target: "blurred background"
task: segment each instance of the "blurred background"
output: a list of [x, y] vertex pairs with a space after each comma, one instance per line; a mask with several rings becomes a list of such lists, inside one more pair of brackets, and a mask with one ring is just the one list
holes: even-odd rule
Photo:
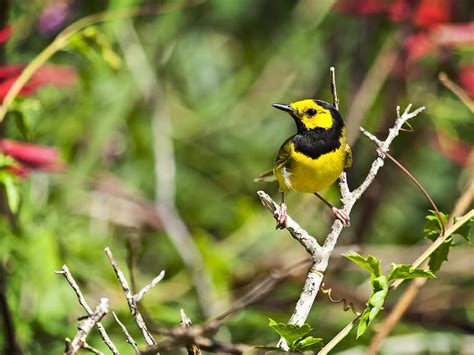
[[[103, 249], [108, 245], [137, 290], [164, 269], [167, 276], [141, 301], [148, 320], [159, 326], [178, 326], [182, 307], [196, 325], [221, 313], [263, 279], [306, 259], [306, 253], [287, 231], [276, 231], [273, 218], [261, 205], [255, 192], [261, 189], [278, 199], [277, 184], [254, 183], [253, 178], [271, 167], [280, 144], [295, 131], [293, 120], [272, 108], [271, 103], [284, 103], [311, 97], [331, 102], [329, 67], [335, 66], [341, 113], [348, 128], [355, 161], [348, 174], [352, 189], [362, 181], [376, 155], [373, 143], [358, 135], [360, 125], [382, 138], [396, 118], [396, 105], [426, 106], [426, 110], [412, 121], [413, 132], [403, 132], [391, 147], [391, 152], [420, 180], [442, 211], [450, 214], [473, 174], [474, 2], [467, 0], [366, 0], [284, 0], [208, 0], [199, 4], [165, 0], [171, 11], [98, 23], [75, 33], [31, 79], [14, 102], [0, 127], [1, 177], [2, 189], [0, 229], [0, 347], [4, 353], [58, 354], [64, 350], [64, 338], [75, 336], [78, 317], [85, 315], [68, 283], [56, 272], [66, 263], [93, 308], [101, 297], [109, 297], [111, 306], [137, 340], [141, 338]], [[353, 210], [350, 227], [344, 230], [324, 280], [336, 298], [346, 297], [362, 310], [370, 292], [365, 273], [338, 255], [350, 249], [379, 257], [387, 271], [392, 263], [411, 263], [429, 244], [423, 236], [424, 219], [430, 206], [413, 183], [388, 161], [372, 185]], [[382, 348], [387, 354], [408, 351], [421, 353], [472, 352], [474, 341], [474, 267], [471, 244], [458, 239], [437, 277], [426, 284]], [[0, 1], [0, 101], [24, 68], [70, 24], [87, 15], [158, 4], [152, 1], [129, 0], [91, 1], [60, 0]], [[276, 280], [262, 297], [230, 317], [215, 336], [222, 341], [255, 345], [274, 345], [278, 337], [268, 326], [268, 317], [285, 323], [292, 313], [306, 276], [307, 264], [298, 265], [289, 276]], [[314, 196], [292, 193], [288, 197], [289, 214], [321, 241], [327, 233], [333, 217]], [[355, 316], [320, 293], [308, 320], [314, 329], [313, 334], [328, 341]], [[357, 341], [352, 333], [335, 350], [361, 352], [375, 334], [371, 330]], [[130, 353], [121, 330], [109, 315], [102, 321], [120, 351]], [[403, 291], [403, 287], [389, 295], [382, 320]], [[87, 340], [92, 346], [107, 351], [95, 329]], [[335, 187], [323, 194], [335, 204], [339, 204], [339, 190]]]

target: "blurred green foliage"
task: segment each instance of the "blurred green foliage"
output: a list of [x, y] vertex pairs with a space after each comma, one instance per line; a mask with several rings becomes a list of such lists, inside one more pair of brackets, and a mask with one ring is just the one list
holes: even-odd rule
[[[148, 315], [159, 325], [177, 325], [182, 307], [196, 325], [207, 319], [206, 310], [201, 309], [190, 272], [164, 231], [144, 222], [144, 210], [150, 211], [156, 193], [152, 102], [143, 98], [136, 79], [126, 65], [119, 35], [128, 32], [125, 22], [133, 24], [147, 58], [152, 65], [160, 90], [154, 99], [170, 116], [176, 167], [176, 205], [202, 255], [216, 292], [215, 308], [222, 312], [256, 280], [306, 257], [287, 232], [275, 231], [273, 218], [260, 205], [255, 192], [262, 188], [277, 197], [277, 185], [255, 184], [252, 179], [270, 167], [281, 142], [295, 131], [292, 122], [272, 109], [269, 104], [310, 97], [331, 101], [328, 67], [335, 65], [342, 117], [346, 116], [355, 94], [383, 44], [402, 26], [374, 17], [365, 18], [336, 12], [331, 1], [234, 1], [212, 0], [179, 11], [99, 24], [75, 35], [64, 49], [55, 55], [51, 62], [73, 66], [79, 75], [75, 85], [67, 88], [45, 87], [32, 96], [18, 99], [2, 126], [2, 136], [56, 147], [67, 164], [67, 172], [60, 174], [35, 173], [18, 183], [19, 206], [11, 205], [14, 215], [0, 219], [0, 270], [5, 280], [6, 298], [13, 316], [18, 342], [25, 353], [37, 354], [62, 353], [65, 338], [75, 335], [78, 317], [85, 315], [69, 285], [54, 272], [66, 263], [92, 306], [105, 296], [136, 339], [141, 339], [103, 249], [109, 245], [123, 270], [134, 255], [136, 288], [141, 288], [163, 269], [167, 277], [141, 301]], [[410, 102], [428, 109], [412, 122], [415, 132], [402, 134], [390, 150], [425, 186], [442, 211], [450, 211], [473, 172], [449, 159], [434, 142], [442, 133], [471, 148], [474, 135], [471, 112], [453, 94], [434, 79], [441, 70], [455, 77], [460, 64], [473, 54], [465, 50], [411, 64], [410, 73], [393, 70], [367, 114], [363, 126], [382, 137], [395, 118], [395, 106]], [[388, 162], [376, 181], [354, 210], [351, 227], [342, 234], [341, 245], [398, 246], [400, 260], [382, 260], [383, 269], [393, 263], [409, 262], [402, 251], [414, 245], [424, 245], [423, 224], [429, 205], [412, 183]], [[267, 296], [229, 320], [215, 337], [223, 341], [274, 345], [278, 337], [266, 324], [269, 317], [285, 323], [292, 312], [304, 280], [305, 269], [280, 283]], [[461, 302], [447, 301], [441, 311], [453, 322], [445, 328], [430, 315], [401, 323], [396, 334], [425, 333], [437, 329], [444, 337], [454, 337], [461, 346], [474, 310], [472, 260], [457, 260], [458, 272], [442, 274], [425, 291], [435, 300], [441, 283], [451, 290], [462, 284]], [[6, 64], [30, 62], [55, 36], [38, 31], [38, 14], [51, 2], [36, 0], [29, 5], [11, 1], [8, 22], [14, 26], [14, 37], [6, 44]], [[313, 196], [290, 194], [288, 201], [290, 214], [321, 240], [326, 233], [332, 217]], [[320, 296], [307, 322], [326, 343], [353, 317]], [[365, 283], [365, 276], [348, 268], [350, 263], [336, 257], [328, 272], [328, 282], [334, 281], [367, 299], [370, 289], [356, 286]], [[66, 23], [95, 12], [150, 4], [140, 0], [111, 0], [107, 2], [74, 2]], [[373, 143], [360, 138], [354, 146], [354, 165], [349, 172], [349, 183], [352, 188], [363, 179], [375, 154]], [[108, 316], [103, 322], [118, 348], [124, 353], [131, 352], [118, 325]], [[354, 336], [348, 336], [337, 349], [342, 350], [370, 342], [370, 336], [363, 336], [357, 344]], [[143, 210], [126, 209], [119, 201], [150, 201]], [[106, 351], [96, 330], [88, 338], [89, 344]], [[112, 185], [110, 175], [118, 182], [120, 192], [110, 194], [99, 184]], [[334, 188], [325, 194], [337, 204], [338, 191]], [[473, 249], [460, 239], [460, 249]], [[6, 345], [5, 336], [0, 334], [0, 348]], [[17, 198], [6, 188], [10, 203]], [[441, 312], [434, 303], [431, 312]], [[471, 274], [460, 272], [471, 266]], [[429, 306], [419, 307], [429, 313]]]

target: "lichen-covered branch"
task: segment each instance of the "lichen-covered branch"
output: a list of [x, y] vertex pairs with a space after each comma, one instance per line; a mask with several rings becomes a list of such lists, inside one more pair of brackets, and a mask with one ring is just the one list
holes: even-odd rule
[[[110, 249], [106, 246], [105, 251], [110, 261], [118, 279], [121, 285], [126, 298], [132, 315], [135, 319], [136, 323], [142, 334], [144, 338], [146, 343], [151, 346], [157, 344], [147, 327], [140, 312], [139, 312], [136, 299], [141, 299], [141, 297], [137, 297], [137, 295], [133, 295], [126, 279], [124, 275], [114, 257]], [[153, 279], [149, 286], [145, 286], [138, 294], [142, 293], [142, 295], [158, 283], [157, 279], [162, 280], [163, 271], [159, 276]]]
[[[288, 323], [301, 325], [305, 322], [320, 288], [324, 273], [327, 268], [329, 259], [337, 243], [340, 234], [343, 228], [343, 224], [339, 220], [335, 220], [332, 225], [331, 230], [325, 239], [324, 243], [321, 247], [317, 242], [315, 238], [311, 236], [292, 219], [288, 217], [288, 223], [287, 228], [291, 235], [300, 242], [313, 259], [313, 265], [308, 273], [307, 278], [294, 312]], [[374, 180], [380, 168], [384, 165], [385, 153], [389, 151], [389, 147], [393, 141], [398, 135], [403, 125], [410, 119], [415, 117], [425, 109], [421, 107], [410, 113], [411, 103], [400, 116], [400, 107], [397, 107], [397, 119], [383, 142], [362, 128], [362, 133], [378, 145], [378, 157], [374, 160], [368, 173], [361, 185], [352, 191], [349, 189], [345, 173], [342, 174], [340, 180], [341, 200], [343, 204], [342, 210], [349, 216], [354, 205], [360, 198]], [[262, 191], [258, 191], [258, 195], [266, 208], [274, 215], [277, 205], [269, 196]], [[289, 346], [281, 339], [278, 346], [287, 351]]]
[[[87, 313], [88, 316], [91, 316], [93, 312], [82, 293], [77, 283], [73, 277], [69, 269], [66, 265], [63, 265], [62, 270], [56, 272], [56, 274], [60, 274], [64, 276], [66, 280], [74, 291], [77, 297], [80, 304], [84, 309]], [[118, 350], [108, 335], [103, 325], [102, 325], [100, 321], [96, 323], [96, 325], [104, 342], [108, 347], [114, 355], [118, 355], [119, 354]]]
[[66, 346], [65, 355], [74, 355], [82, 348], [87, 344], [86, 339], [89, 334], [93, 328], [105, 315], [108, 311], [108, 298], [101, 298], [99, 304], [92, 313], [88, 315], [86, 319], [80, 322], [77, 333], [73, 340], [66, 339]]
[[115, 312], [112, 312], [114, 318], [121, 328], [127, 339], [127, 342], [131, 345], [134, 350], [137, 355], [139, 352], [136, 341], [133, 338], [130, 334], [125, 326], [119, 319]]

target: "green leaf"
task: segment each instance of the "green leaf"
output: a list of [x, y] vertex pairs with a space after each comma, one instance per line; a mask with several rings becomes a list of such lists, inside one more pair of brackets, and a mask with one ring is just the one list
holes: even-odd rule
[[[442, 228], [442, 224], [436, 212], [437, 211], [429, 210], [430, 214], [425, 217], [426, 221], [425, 220], [424, 233], [424, 237], [430, 240], [434, 241], [441, 234]], [[441, 218], [446, 226], [448, 220], [448, 216], [441, 211], [440, 214]]]
[[282, 337], [291, 348], [294, 343], [299, 340], [306, 336], [313, 328], [307, 323], [301, 326], [297, 325], [289, 324], [279, 323], [269, 318], [269, 326], [277, 333]]
[[17, 213], [20, 201], [20, 195], [17, 187], [15, 183], [15, 178], [10, 174], [6, 172], [1, 172], [0, 179], [3, 184], [4, 185], [9, 207], [12, 212]]
[[369, 316], [370, 310], [368, 309], [366, 309], [361, 316], [357, 332], [356, 338], [358, 338], [364, 334], [367, 329], [369, 321]]
[[372, 278], [376, 278], [382, 275], [380, 260], [370, 255], [366, 258], [365, 258], [356, 252], [350, 251], [341, 255], [350, 260], [360, 266], [364, 268], [370, 272], [372, 276]]
[[[466, 221], [463, 225], [458, 228], [453, 235], [455, 236], [459, 236], [463, 238], [470, 243], [471, 239], [471, 231], [472, 223], [474, 222], [474, 218], [470, 218], [472, 219], [466, 220]], [[455, 222], [457, 222], [461, 217], [459, 218], [455, 218]]]
[[11, 166], [16, 164], [16, 161], [10, 156], [4, 155], [0, 153], [0, 168], [10, 167]]
[[[432, 271], [426, 270], [419, 268], [413, 268], [413, 266], [408, 264], [392, 264], [392, 270], [387, 277], [389, 282], [394, 280], [401, 279], [425, 278], [436, 278]], [[434, 270], [430, 268], [431, 270], [436, 271]]]
[[308, 336], [300, 340], [295, 343], [292, 350], [301, 351], [301, 352], [308, 351], [313, 351], [315, 352], [321, 349], [323, 345], [323, 339], [321, 338], [316, 338], [312, 336]]

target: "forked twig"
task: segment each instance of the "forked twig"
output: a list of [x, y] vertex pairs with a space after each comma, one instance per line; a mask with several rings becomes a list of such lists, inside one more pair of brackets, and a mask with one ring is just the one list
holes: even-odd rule
[[[93, 312], [81, 291], [79, 286], [73, 277], [69, 269], [66, 265], [63, 265], [62, 270], [56, 272], [56, 273], [64, 276], [66, 280], [74, 291], [78, 299], [79, 303], [85, 310], [88, 316], [92, 316]], [[108, 335], [103, 325], [98, 321], [96, 325], [104, 342], [108, 347], [114, 355], [118, 355], [119, 354], [118, 350]]]
[[78, 327], [78, 331], [76, 335], [72, 341], [70, 339], [66, 339], [66, 346], [65, 355], [73, 355], [77, 353], [86, 343], [86, 339], [92, 329], [105, 315], [108, 311], [108, 298], [101, 298], [99, 303], [93, 312], [86, 317], [85, 320], [81, 321]]
[[133, 295], [126, 279], [124, 275], [114, 257], [109, 247], [105, 247], [105, 251], [116, 274], [118, 280], [121, 285], [129, 306], [131, 313], [135, 320], [137, 325], [141, 332], [144, 338], [146, 343], [151, 346], [156, 344], [155, 340], [149, 331], [137, 306], [137, 302], [143, 297], [143, 295], [159, 282], [164, 276], [164, 272], [163, 271], [156, 277], [147, 285], [140, 291], [137, 294]]

